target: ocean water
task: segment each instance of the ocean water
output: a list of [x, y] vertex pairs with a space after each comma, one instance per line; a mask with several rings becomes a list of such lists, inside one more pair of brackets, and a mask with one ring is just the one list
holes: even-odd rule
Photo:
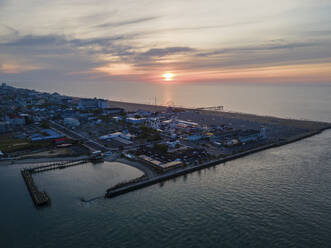
[[193, 107], [224, 106], [225, 111], [230, 111], [250, 113], [265, 115], [274, 115], [280, 117], [306, 119], [327, 121], [331, 121], [331, 84], [251, 84], [227, 83], [182, 84], [170, 83], [164, 84], [142, 83], [118, 82], [83, 82], [77, 82], [67, 83], [57, 82], [52, 84], [48, 84], [39, 82], [30, 82], [12, 83], [11, 85], [19, 87], [34, 89], [49, 92], [57, 92], [68, 95], [83, 97], [95, 97], [128, 102], [155, 104], [155, 98], [157, 104], [163, 105]]
[[[136, 169], [116, 163], [79, 166], [64, 170], [46, 172], [35, 177], [38, 186], [50, 194], [52, 201], [51, 207], [39, 210], [35, 209], [19, 172], [22, 165], [0, 166], [1, 205], [0, 240], [1, 247], [171, 247], [330, 247], [331, 205], [331, 131], [326, 131], [318, 135], [277, 148], [270, 149], [168, 181], [111, 199], [101, 199], [88, 204], [80, 202], [81, 197], [88, 198], [104, 194], [106, 188], [120, 181], [127, 180], [142, 174]], [[225, 104], [230, 110], [272, 115], [331, 121], [331, 113], [330, 86], [319, 86], [307, 85], [299, 87], [294, 85], [254, 86], [242, 89], [237, 86], [200, 86], [192, 91], [176, 89], [171, 96], [171, 100], [181, 105], [192, 103], [205, 106]], [[144, 100], [137, 90], [136, 101], [140, 102]], [[198, 93], [202, 94], [199, 99], [190, 98]], [[99, 97], [106, 97], [100, 93]]]

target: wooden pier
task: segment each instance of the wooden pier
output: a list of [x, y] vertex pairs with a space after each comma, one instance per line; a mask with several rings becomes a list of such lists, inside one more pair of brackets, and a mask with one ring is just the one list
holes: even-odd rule
[[62, 169], [70, 167], [79, 165], [85, 163], [89, 162], [91, 160], [87, 160], [87, 159], [85, 160], [79, 160], [65, 161], [57, 162], [45, 165], [34, 167], [28, 169], [32, 174], [39, 173], [51, 170]]
[[35, 205], [39, 207], [39, 206], [43, 206], [49, 204], [50, 200], [50, 199], [46, 192], [42, 191], [39, 191], [33, 179], [32, 175], [36, 173], [39, 173], [51, 170], [62, 169], [78, 165], [89, 162], [91, 160], [85, 159], [87, 160], [81, 160], [63, 161], [39, 166], [30, 168], [25, 168], [21, 170], [21, 173], [24, 180], [26, 184], [28, 190]]

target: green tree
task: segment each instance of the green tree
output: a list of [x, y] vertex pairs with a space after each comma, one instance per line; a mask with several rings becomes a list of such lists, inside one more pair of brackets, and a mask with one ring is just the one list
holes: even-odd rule
[[50, 127], [48, 121], [44, 121], [41, 123], [41, 127], [46, 129]]
[[161, 153], [167, 153], [168, 149], [168, 146], [164, 144], [159, 144], [155, 143], [153, 148], [157, 151]]

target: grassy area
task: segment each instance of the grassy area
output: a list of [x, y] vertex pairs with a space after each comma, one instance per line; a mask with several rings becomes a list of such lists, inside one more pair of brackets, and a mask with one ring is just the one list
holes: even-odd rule
[[52, 142], [50, 141], [46, 141], [32, 142], [28, 139], [20, 139], [4, 135], [6, 136], [0, 136], [0, 150], [5, 153], [9, 153], [13, 152], [22, 151], [28, 149], [30, 150], [43, 148], [48, 146], [52, 144]]

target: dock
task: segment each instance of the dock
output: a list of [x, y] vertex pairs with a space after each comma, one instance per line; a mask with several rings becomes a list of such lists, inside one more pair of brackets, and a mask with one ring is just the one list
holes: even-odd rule
[[57, 162], [45, 165], [34, 167], [28, 169], [32, 174], [39, 173], [51, 170], [62, 169], [64, 169], [70, 167], [79, 165], [85, 163], [89, 162], [91, 160], [85, 159], [87, 160], [79, 160], [65, 161]]
[[50, 202], [50, 198], [47, 194], [47, 193], [43, 191], [39, 191], [39, 190], [35, 183], [33, 179], [33, 174], [39, 173], [52, 170], [60, 169], [64, 169], [70, 167], [79, 165], [91, 161], [88, 159], [84, 159], [86, 160], [76, 160], [66, 161], [56, 162], [48, 164], [35, 167], [27, 168], [25, 168], [21, 170], [21, 174], [26, 184], [27, 188], [34, 203], [37, 207], [48, 205]]

